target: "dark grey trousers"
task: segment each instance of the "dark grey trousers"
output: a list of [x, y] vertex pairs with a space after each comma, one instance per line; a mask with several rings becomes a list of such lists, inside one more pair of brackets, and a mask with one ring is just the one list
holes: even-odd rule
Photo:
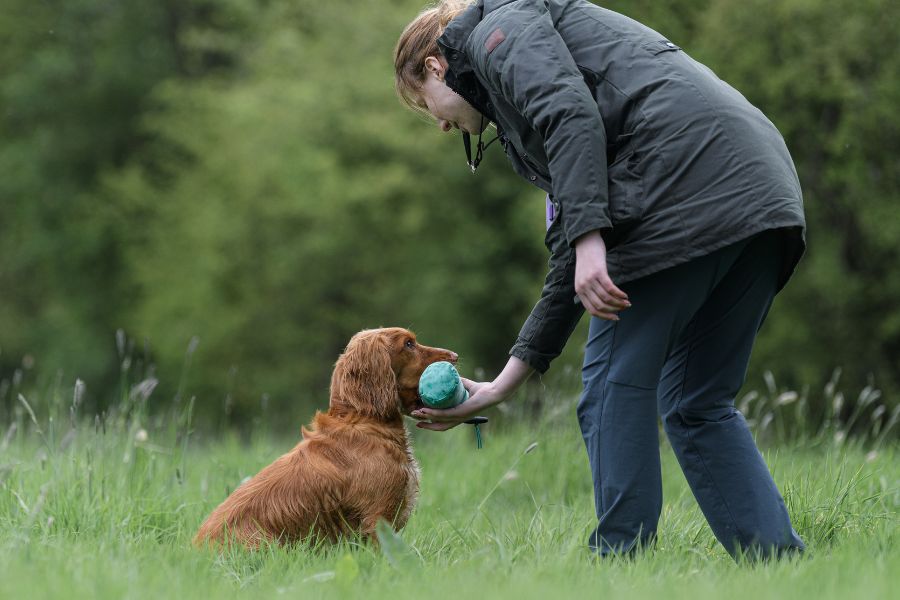
[[780, 231], [768, 231], [700, 258], [620, 286], [628, 295], [633, 307], [621, 312], [619, 323], [592, 317], [583, 370], [584, 389], [577, 412], [592, 470], [598, 526], [589, 539], [590, 548], [601, 554], [625, 553], [649, 543], [655, 538], [662, 502], [657, 413], [697, 501], [718, 540], [734, 556], [744, 553], [767, 556], [805, 547], [792, 527], [785, 504], [740, 412], [734, 406], [734, 399], [744, 381], [753, 343], [777, 291], [783, 253]]

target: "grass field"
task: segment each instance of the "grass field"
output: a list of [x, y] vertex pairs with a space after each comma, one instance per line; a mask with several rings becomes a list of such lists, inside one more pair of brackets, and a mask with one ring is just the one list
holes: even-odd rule
[[657, 546], [632, 561], [597, 562], [587, 553], [584, 540], [595, 523], [588, 464], [570, 401], [533, 425], [500, 416], [485, 429], [485, 448], [476, 450], [471, 428], [459, 428], [443, 434], [416, 432], [415, 448], [423, 473], [419, 504], [406, 530], [384, 542], [382, 551], [353, 541], [325, 550], [268, 548], [254, 553], [234, 550], [222, 556], [190, 548], [190, 539], [203, 517], [232, 489], [293, 444], [295, 439], [276, 439], [259, 429], [247, 439], [190, 429], [190, 406], [148, 419], [139, 389], [129, 397], [134, 402], [101, 418], [70, 418], [68, 405], [34, 413], [25, 400], [0, 443], [0, 594], [5, 598], [206, 598], [248, 597], [487, 598], [626, 597], [681, 598], [896, 598], [900, 558], [897, 546], [900, 468], [897, 444], [863, 445], [824, 435], [764, 452], [785, 497], [795, 526], [809, 546], [805, 557], [762, 565], [735, 564], [715, 541], [690, 493], [668, 446], [662, 444], [665, 502]]

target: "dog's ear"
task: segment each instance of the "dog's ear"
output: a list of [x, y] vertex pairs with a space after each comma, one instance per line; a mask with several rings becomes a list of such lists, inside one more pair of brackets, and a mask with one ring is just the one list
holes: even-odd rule
[[332, 374], [330, 404], [332, 409], [341, 410], [348, 410], [364, 415], [386, 419], [391, 419], [400, 415], [396, 375], [392, 369], [390, 337], [375, 330], [367, 330], [358, 333], [350, 340], [343, 354], [339, 358]]

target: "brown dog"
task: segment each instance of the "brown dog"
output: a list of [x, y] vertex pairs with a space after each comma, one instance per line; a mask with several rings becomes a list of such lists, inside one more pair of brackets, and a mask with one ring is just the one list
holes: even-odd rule
[[412, 454], [402, 416], [419, 407], [418, 381], [426, 365], [443, 360], [457, 362], [456, 352], [419, 345], [413, 333], [400, 327], [359, 331], [336, 362], [332, 378], [328, 413], [316, 412], [309, 429], [302, 428], [303, 441], [238, 488], [208, 516], [193, 540], [196, 546], [234, 539], [255, 548], [263, 539], [285, 543], [301, 540], [337, 540], [340, 536], [361, 534], [373, 540], [376, 522], [383, 518], [399, 529], [406, 524], [418, 495], [419, 467]]

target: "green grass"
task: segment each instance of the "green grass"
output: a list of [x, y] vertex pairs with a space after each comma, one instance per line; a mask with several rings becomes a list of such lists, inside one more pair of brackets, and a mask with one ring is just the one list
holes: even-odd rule
[[739, 598], [777, 597], [804, 598], [891, 597], [900, 567], [897, 539], [900, 463], [896, 443], [882, 444], [877, 451], [846, 440], [821, 436], [767, 451], [766, 457], [785, 496], [795, 526], [809, 546], [805, 557], [762, 565], [735, 564], [716, 542], [701, 515], [666, 442], [662, 443], [665, 502], [657, 546], [632, 561], [595, 562], [585, 548], [585, 539], [595, 523], [589, 469], [571, 403], [564, 403], [535, 425], [500, 416], [485, 429], [485, 448], [477, 451], [470, 427], [441, 434], [417, 432], [414, 447], [423, 471], [419, 504], [406, 529], [383, 545], [387, 553], [354, 541], [322, 550], [267, 548], [254, 553], [235, 550], [222, 555], [192, 549], [189, 541], [203, 517], [237, 485], [291, 446], [294, 440], [273, 438], [259, 428], [247, 439], [200, 430], [190, 435], [190, 406], [148, 419], [141, 389], [103, 419], [68, 418], [68, 410], [48, 410], [56, 419], [34, 415], [21, 399], [16, 420], [0, 444], [0, 597], [17, 598], [385, 597], [520, 598], [592, 597]]

